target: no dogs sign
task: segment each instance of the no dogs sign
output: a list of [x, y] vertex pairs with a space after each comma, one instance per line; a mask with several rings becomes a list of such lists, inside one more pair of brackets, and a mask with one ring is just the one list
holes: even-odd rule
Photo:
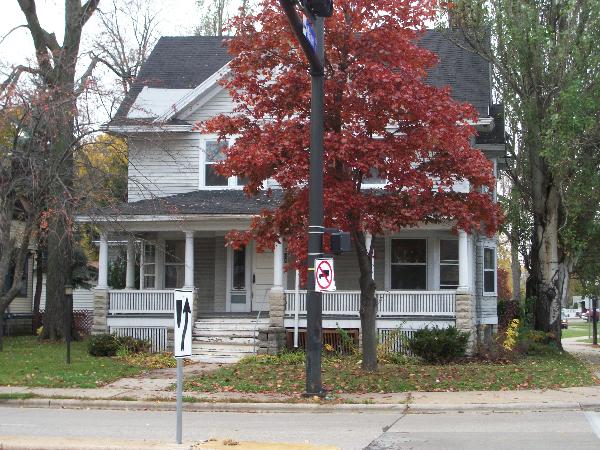
[[327, 292], [336, 290], [335, 282], [333, 258], [321, 258], [315, 260], [315, 291], [320, 292]]

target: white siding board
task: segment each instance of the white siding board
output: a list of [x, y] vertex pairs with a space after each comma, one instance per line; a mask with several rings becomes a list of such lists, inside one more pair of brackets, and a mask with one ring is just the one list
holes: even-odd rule
[[137, 137], [130, 139], [129, 146], [128, 189], [128, 198], [129, 202], [156, 197], [161, 197], [198, 190], [199, 138], [199, 133], [183, 133], [181, 134], [167, 134], [159, 139], [155, 136]]
[[207, 120], [220, 114], [229, 114], [233, 112], [234, 104], [228, 92], [223, 88], [218, 86], [212, 98], [199, 106], [193, 107], [190, 112], [182, 115], [181, 118], [191, 123], [195, 123]]

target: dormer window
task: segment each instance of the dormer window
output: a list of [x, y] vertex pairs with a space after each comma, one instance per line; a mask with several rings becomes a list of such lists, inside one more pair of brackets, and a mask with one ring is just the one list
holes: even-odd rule
[[200, 161], [200, 189], [207, 189], [240, 188], [246, 184], [246, 179], [241, 177], [225, 177], [217, 173], [215, 169], [215, 165], [225, 160], [225, 151], [232, 141], [228, 140], [219, 140], [215, 137], [207, 137], [201, 142]]

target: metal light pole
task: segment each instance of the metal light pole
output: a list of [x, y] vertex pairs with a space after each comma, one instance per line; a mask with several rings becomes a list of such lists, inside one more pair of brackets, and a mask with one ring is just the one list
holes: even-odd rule
[[306, 395], [323, 395], [321, 379], [322, 325], [322, 294], [315, 291], [314, 265], [316, 259], [323, 255], [322, 247], [324, 230], [323, 223], [323, 168], [324, 112], [324, 19], [319, 15], [331, 15], [332, 3], [325, 1], [304, 1], [305, 10], [313, 7], [312, 11], [306, 11], [311, 16], [316, 37], [316, 44], [314, 48], [304, 33], [303, 24], [295, 9], [296, 0], [280, 0], [281, 5], [288, 18], [292, 29], [310, 63], [312, 84], [311, 109], [311, 125], [309, 183], [309, 201], [308, 254], [307, 262], [309, 273], [307, 284], [307, 330], [306, 353]]
[[[308, 269], [314, 272], [315, 260], [323, 256], [322, 246], [324, 229], [323, 224], [323, 164], [324, 122], [324, 71], [322, 66], [320, 71], [311, 70], [312, 87], [311, 106], [311, 131], [309, 191]], [[307, 305], [306, 378], [306, 395], [322, 395], [321, 372], [322, 340], [322, 293], [315, 291], [315, 278], [313, 272], [309, 272], [307, 279]], [[316, 52], [320, 61], [324, 61], [324, 19], [316, 16], [315, 27], [317, 45]]]

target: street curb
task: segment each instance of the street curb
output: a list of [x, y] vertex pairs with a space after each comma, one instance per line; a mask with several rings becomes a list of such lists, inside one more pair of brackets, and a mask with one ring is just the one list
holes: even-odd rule
[[[316, 413], [345, 412], [365, 413], [372, 412], [385, 412], [407, 414], [436, 414], [448, 412], [494, 412], [568, 410], [600, 410], [600, 401], [589, 402], [568, 402], [536, 403], [532, 402], [498, 403], [434, 404], [360, 404], [352, 403], [330, 404], [295, 403], [243, 403], [211, 402], [183, 403], [183, 410], [189, 412], [242, 412], [255, 413], [266, 412], [279, 413], [312, 412]], [[129, 410], [175, 411], [175, 402], [161, 401], [94, 400], [88, 399], [51, 399], [35, 398], [30, 399], [0, 400], [0, 406], [8, 407], [29, 408], [84, 409]]]
[[600, 402], [583, 405], [577, 402], [530, 403], [516, 403], [483, 404], [435, 404], [431, 405], [425, 404], [410, 404], [407, 410], [407, 414], [436, 414], [448, 412], [507, 412], [530, 411], [574, 410], [583, 410], [600, 408]]
[[[347, 403], [337, 404], [285, 403], [238, 403], [216, 402], [203, 402], [189, 403], [185, 402], [182, 407], [185, 412], [267, 412], [282, 413], [305, 412], [325, 413], [346, 411], [351, 412], [390, 412], [405, 413], [407, 408], [407, 404], [351, 404]], [[176, 411], [175, 401], [170, 402], [162, 401], [134, 401], [112, 400], [66, 399], [51, 399], [36, 398], [30, 399], [0, 400], [0, 407], [37, 408], [78, 409], [138, 410], [169, 411]]]

